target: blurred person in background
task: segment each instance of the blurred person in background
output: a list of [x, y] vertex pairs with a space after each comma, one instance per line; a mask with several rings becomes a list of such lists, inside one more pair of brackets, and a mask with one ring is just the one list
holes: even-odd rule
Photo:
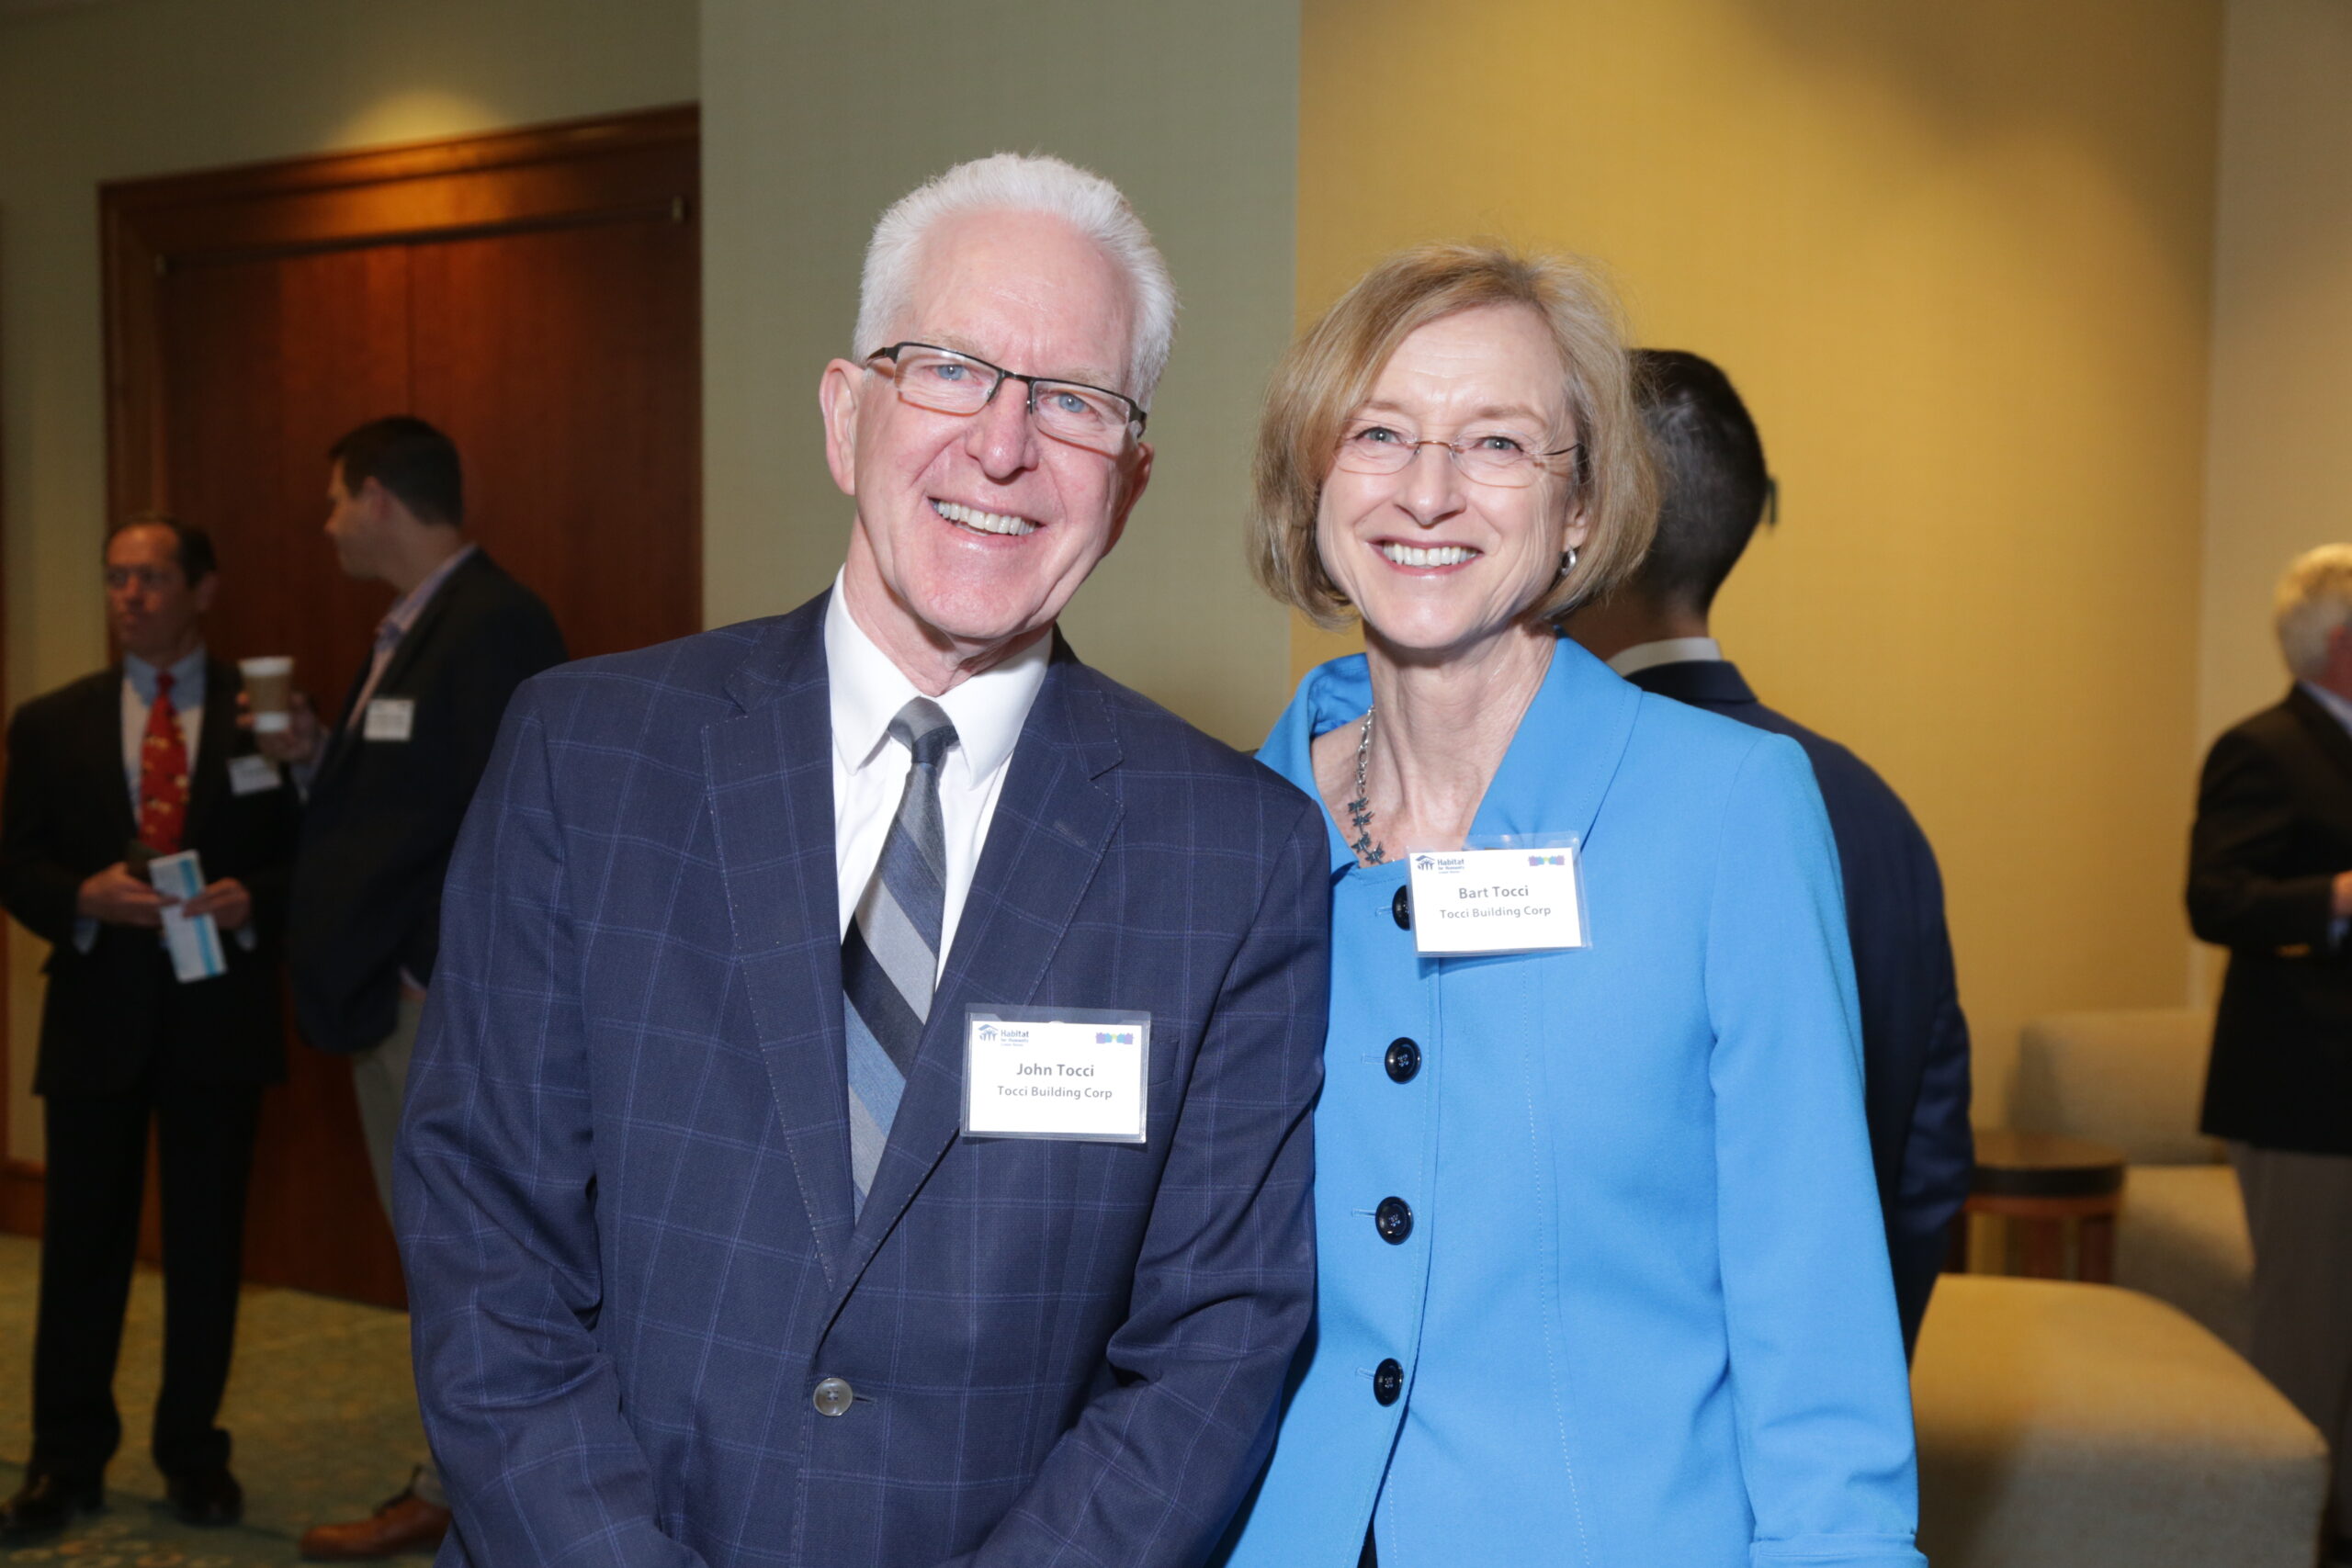
[[[213, 546], [203, 530], [150, 513], [118, 527], [105, 547], [106, 601], [119, 662], [23, 705], [11, 723], [0, 842], [0, 903], [51, 948], [34, 1091], [44, 1098], [46, 1163], [33, 1387], [33, 1446], [23, 1487], [0, 1508], [0, 1539], [17, 1540], [56, 1530], [101, 1501], [103, 1473], [122, 1436], [113, 1387], [137, 1244], [151, 1128], [158, 1154], [165, 1309], [163, 1371], [151, 1448], [175, 1514], [191, 1524], [228, 1524], [242, 1517], [243, 1492], [230, 1471], [231, 1435], [216, 1424], [234, 1340], [248, 1179], [263, 1087], [285, 1077], [277, 954], [298, 819], [292, 790], [238, 731], [238, 668], [208, 653], [200, 624], [220, 585]], [[179, 910], [214, 920], [223, 973], [180, 981], [160, 931], [168, 900], [144, 875], [147, 859], [194, 851], [207, 885]]]
[[[299, 1024], [311, 1045], [350, 1057], [360, 1120], [380, 1201], [390, 1216], [393, 1149], [420, 1017], [437, 956], [442, 883], [465, 811], [486, 765], [509, 697], [526, 678], [565, 660], [564, 641], [548, 607], [466, 536], [461, 459], [452, 440], [424, 420], [397, 415], [358, 426], [329, 450], [326, 535], [348, 576], [383, 583], [396, 592], [333, 727], [324, 728], [299, 698], [288, 731], [258, 737], [264, 750], [294, 768], [307, 804], [293, 884], [288, 959]], [[366, 1518], [315, 1527], [300, 1542], [304, 1556], [325, 1561], [368, 1559], [432, 1547], [447, 1530], [449, 1514], [430, 1461], [414, 1466], [409, 1484]]]
[[1713, 363], [1687, 351], [1634, 350], [1634, 389], [1657, 468], [1660, 494], [1657, 533], [1637, 572], [1604, 602], [1582, 606], [1566, 625], [1570, 635], [1637, 686], [1797, 740], [1812, 766], [1836, 839], [1860, 1010], [1866, 1112], [1906, 1354], [1912, 1349], [1973, 1173], [1969, 1035], [1959, 1000], [1939, 868], [1931, 847], [1901, 798], [1855, 753], [1763, 705], [1710, 633], [1710, 609], [1775, 496], [1755, 423], [1727, 377]]
[[1273, 595], [1327, 625], [1358, 615], [1367, 650], [1310, 671], [1260, 756], [1323, 804], [1333, 913], [1330, 1018], [1317, 1134], [1317, 1329], [1295, 1365], [1270, 1469], [1227, 1545], [1233, 1568], [1432, 1568], [1559, 1561], [1730, 1568], [1781, 1562], [1917, 1568], [1914, 1445], [1901, 1342], [1874, 1196], [1851, 970], [1831, 832], [1805, 755], [1794, 742], [1639, 691], [1555, 629], [1558, 618], [1634, 571], [1655, 523], [1649, 459], [1612, 303], [1573, 264], [1469, 246], [1430, 246], [1378, 265], [1299, 338], [1274, 375], [1258, 449], [1252, 558]]
[[2206, 1086], [2201, 1131], [2227, 1141], [2240, 1181], [2255, 1252], [2249, 1359], [2316, 1426], [2330, 1445], [2335, 1468], [2325, 1525], [2334, 1562], [2352, 1562], [2352, 951], [2346, 940], [2352, 924], [2352, 544], [2314, 548], [2293, 561], [2276, 592], [2275, 633], [2294, 682], [2281, 702], [2245, 719], [2216, 739], [2204, 762], [2191, 840], [2186, 903], [2197, 936], [2230, 950]]

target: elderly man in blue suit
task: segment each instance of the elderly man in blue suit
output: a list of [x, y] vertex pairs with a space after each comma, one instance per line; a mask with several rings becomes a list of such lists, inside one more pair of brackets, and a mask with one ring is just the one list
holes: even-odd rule
[[1852, 751], [1762, 705], [1709, 633], [1710, 607], [1761, 519], [1772, 491], [1757, 428], [1726, 375], [1708, 359], [1680, 350], [1635, 350], [1636, 391], [1658, 468], [1662, 499], [1655, 544], [1633, 586], [1572, 618], [1567, 631], [1635, 685], [1796, 739], [1807, 753], [1825, 802], [1840, 859], [1861, 1017], [1867, 1118], [1906, 1352], [1914, 1347], [1953, 1223], [1968, 1193], [1973, 1147], [1970, 1123], [1969, 1035], [1958, 998], [1939, 870], [1928, 841], [1897, 795]]
[[1310, 1106], [1318, 1087], [1328, 942], [1322, 829], [1311, 803], [1264, 770], [1077, 661], [1053, 623], [1119, 534], [1151, 470], [1144, 412], [1166, 355], [1174, 306], [1164, 264], [1116, 189], [1055, 159], [999, 156], [953, 169], [886, 213], [868, 251], [854, 357], [828, 365], [820, 387], [831, 471], [855, 503], [846, 562], [831, 592], [791, 614], [550, 672], [518, 693], [450, 869], [439, 963], [402, 1134], [396, 1200], [424, 1414], [456, 1517], [442, 1563], [1189, 1565], [1204, 1559], [1270, 1448], [1272, 1410], [1311, 1310]]

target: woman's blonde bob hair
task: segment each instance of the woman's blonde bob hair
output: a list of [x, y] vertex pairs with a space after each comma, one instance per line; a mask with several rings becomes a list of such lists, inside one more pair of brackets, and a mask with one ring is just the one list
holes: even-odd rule
[[1349, 419], [1366, 399], [1398, 345], [1414, 331], [1439, 319], [1484, 305], [1524, 305], [1544, 322], [1561, 358], [1566, 403], [1579, 446], [1563, 500], [1582, 511], [1589, 528], [1576, 564], [1523, 612], [1533, 622], [1555, 621], [1586, 601], [1605, 595], [1637, 568], [1655, 529], [1655, 490], [1644, 427], [1635, 407], [1623, 332], [1613, 295], [1587, 265], [1567, 258], [1518, 254], [1485, 244], [1430, 244], [1398, 253], [1373, 268], [1292, 344], [1274, 372], [1259, 430], [1250, 533], [1253, 570], [1269, 593], [1329, 630], [1342, 626], [1353, 612], [1320, 560], [1317, 527], [1320, 498]]

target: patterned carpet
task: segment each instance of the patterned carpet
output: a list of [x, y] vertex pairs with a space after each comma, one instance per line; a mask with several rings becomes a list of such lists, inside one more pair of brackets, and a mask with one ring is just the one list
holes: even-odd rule
[[[0, 1547], [0, 1565], [54, 1562], [61, 1568], [232, 1568], [295, 1561], [293, 1542], [311, 1524], [363, 1517], [397, 1490], [427, 1450], [413, 1404], [404, 1314], [286, 1290], [249, 1287], [242, 1301], [237, 1353], [221, 1419], [235, 1441], [232, 1468], [246, 1491], [246, 1523], [230, 1530], [181, 1526], [161, 1504], [164, 1483], [145, 1454], [145, 1439], [160, 1370], [161, 1276], [142, 1268], [134, 1283], [116, 1388], [127, 1438], [107, 1475], [107, 1507], [64, 1535], [21, 1548]], [[38, 1243], [0, 1235], [0, 1487], [14, 1492], [29, 1446], [29, 1384]]]

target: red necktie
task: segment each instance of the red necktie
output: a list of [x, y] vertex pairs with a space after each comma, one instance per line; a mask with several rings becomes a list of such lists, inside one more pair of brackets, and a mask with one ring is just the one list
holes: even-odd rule
[[157, 672], [157, 696], [151, 707], [141, 749], [139, 830], [141, 840], [162, 855], [177, 852], [181, 847], [189, 795], [188, 758], [171, 694], [175, 678], [168, 671]]

